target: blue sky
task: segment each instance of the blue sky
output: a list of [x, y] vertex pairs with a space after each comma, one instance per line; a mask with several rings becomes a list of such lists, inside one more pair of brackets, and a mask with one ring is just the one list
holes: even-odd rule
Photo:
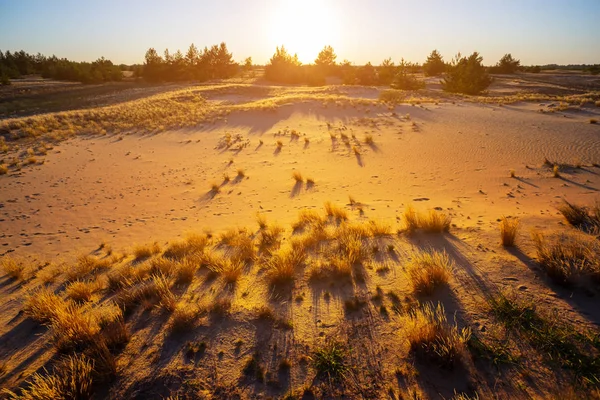
[[238, 62], [251, 55], [255, 63], [266, 63], [277, 45], [284, 44], [292, 53], [296, 51], [303, 62], [310, 62], [325, 44], [333, 45], [339, 60], [348, 59], [359, 65], [369, 61], [376, 64], [389, 57], [396, 61], [403, 59], [421, 63], [435, 47], [448, 61], [459, 51], [463, 54], [479, 51], [488, 65], [494, 64], [504, 53], [510, 53], [524, 64], [571, 63], [600, 63], [600, 0], [477, 0], [300, 0], [218, 0], [208, 1], [106, 0], [102, 1], [48, 0], [0, 0], [0, 50], [24, 50], [31, 53], [53, 54], [80, 61], [91, 61], [103, 56], [117, 63], [141, 63], [146, 50], [151, 46], [161, 53], [166, 48], [185, 51], [191, 42], [201, 47], [225, 41]]

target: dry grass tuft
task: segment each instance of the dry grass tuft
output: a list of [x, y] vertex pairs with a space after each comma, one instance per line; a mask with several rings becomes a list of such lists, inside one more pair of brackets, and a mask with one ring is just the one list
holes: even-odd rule
[[452, 367], [466, 353], [466, 345], [471, 336], [471, 330], [468, 328], [458, 329], [457, 325], [450, 325], [447, 320], [443, 306], [439, 303], [436, 308], [432, 304], [428, 303], [421, 308], [417, 308], [407, 320], [406, 332], [406, 336], [410, 344], [411, 351], [418, 356], [435, 362], [445, 367]]
[[421, 214], [419, 217], [419, 222], [420, 226], [425, 232], [438, 233], [446, 232], [449, 230], [451, 222], [451, 217], [443, 213], [439, 212], [435, 210], [430, 210], [428, 214]]
[[199, 264], [195, 260], [185, 259], [178, 263], [175, 271], [175, 275], [176, 283], [182, 284], [180, 283], [188, 284], [192, 282], [199, 267]]
[[500, 230], [501, 242], [503, 246], [509, 247], [514, 246], [519, 228], [520, 222], [518, 218], [510, 218], [502, 217], [500, 224]]
[[196, 305], [180, 302], [176, 306], [171, 317], [170, 326], [170, 330], [177, 333], [187, 331], [191, 329], [194, 325], [197, 318], [199, 314], [199, 310]]
[[0, 164], [0, 175], [4, 175], [8, 173], [8, 167], [4, 164]]
[[182, 240], [171, 243], [164, 252], [163, 257], [175, 260], [181, 260], [186, 257], [201, 255], [205, 248], [209, 242], [209, 237], [205, 234], [190, 233]]
[[246, 175], [244, 169], [240, 168], [237, 171], [237, 177], [240, 178], [244, 178]]
[[417, 253], [413, 256], [412, 261], [408, 264], [407, 269], [411, 284], [415, 292], [425, 294], [432, 294], [437, 287], [447, 284], [453, 267], [453, 264], [445, 252], [438, 252], [433, 250]]
[[412, 232], [419, 228], [419, 216], [416, 210], [413, 206], [409, 204], [406, 208], [403, 215], [403, 219], [405, 224], [406, 229], [408, 232]]
[[326, 214], [329, 217], [335, 218], [338, 221], [346, 220], [348, 219], [348, 215], [347, 211], [340, 207], [335, 205], [329, 201], [328, 201], [324, 203]]
[[421, 229], [426, 232], [431, 233], [438, 233], [447, 232], [450, 227], [452, 218], [448, 215], [434, 210], [430, 210], [429, 213], [425, 214], [416, 211], [412, 205], [408, 205], [405, 210], [403, 217], [406, 231], [410, 233], [414, 232], [417, 229]]
[[154, 255], [160, 253], [161, 251], [160, 245], [156, 241], [152, 244], [148, 245], [138, 245], [134, 247], [133, 252], [136, 261], [143, 260], [149, 258]]
[[229, 284], [232, 284], [238, 281], [243, 271], [244, 266], [243, 263], [224, 258], [222, 263], [219, 266], [218, 270], [216, 272], [221, 275], [224, 281]]
[[270, 257], [265, 263], [267, 274], [267, 278], [270, 284], [274, 286], [292, 283], [294, 279], [296, 269], [305, 261], [306, 255], [304, 252], [299, 249], [288, 247], [286, 247], [279, 250]]
[[267, 225], [267, 220], [265, 215], [263, 214], [257, 213], [256, 219], [257, 223], [258, 224], [260, 229], [262, 230], [266, 229]]
[[370, 145], [374, 144], [374, 140], [372, 135], [370, 134], [366, 134], [364, 138], [364, 142], [369, 145]]
[[561, 177], [560, 173], [560, 169], [559, 165], [555, 164], [553, 167], [553, 177], [555, 178], [559, 178]]
[[104, 271], [109, 269], [114, 261], [114, 259], [108, 258], [99, 259], [99, 258], [89, 255], [83, 255], [78, 257], [77, 262], [75, 265], [65, 269], [65, 274], [67, 281], [80, 280], [90, 275], [100, 271]]
[[68, 303], [49, 289], [45, 288], [41, 288], [25, 298], [23, 309], [24, 314], [29, 317], [40, 323], [48, 323], [55, 316], [57, 312], [66, 308]]
[[293, 171], [292, 176], [294, 180], [298, 183], [302, 183], [304, 179], [303, 180], [302, 174], [298, 171]]
[[89, 302], [92, 298], [92, 296], [100, 287], [97, 281], [74, 281], [67, 286], [65, 292], [67, 297], [77, 302]]
[[292, 226], [294, 230], [298, 229], [302, 229], [309, 225], [316, 224], [320, 224], [324, 223], [324, 219], [317, 211], [313, 210], [304, 209], [299, 211], [298, 216], [298, 220]]
[[220, 192], [220, 187], [217, 183], [213, 182], [211, 185], [210, 192], [214, 194], [216, 194]]
[[597, 242], [592, 238], [583, 236], [582, 234], [577, 235], [573, 233], [559, 235], [553, 240], [547, 240], [545, 236], [538, 232], [534, 232], [532, 236], [535, 243], [538, 261], [540, 265], [546, 272], [551, 279], [558, 284], [568, 286], [576, 282], [577, 278], [583, 276], [590, 276], [596, 281], [600, 280], [600, 267], [596, 261], [600, 253], [600, 249]]
[[52, 374], [43, 375], [39, 373], [34, 373], [24, 389], [18, 395], [8, 390], [4, 391], [8, 399], [38, 400], [63, 399], [88, 399], [92, 398], [92, 388], [94, 369], [94, 362], [82, 355], [75, 354], [61, 360], [56, 366]]
[[382, 221], [370, 220], [368, 226], [370, 233], [374, 236], [384, 236], [389, 235], [392, 233], [392, 229], [390, 225], [387, 224]]
[[12, 258], [4, 257], [1, 262], [0, 266], [4, 273], [12, 279], [19, 281], [25, 280], [27, 275], [26, 272], [26, 264], [22, 261], [18, 261]]
[[565, 200], [563, 200], [563, 204], [557, 207], [558, 211], [563, 215], [569, 224], [587, 233], [598, 234], [600, 231], [600, 204], [597, 203], [591, 210], [589, 208], [572, 204]]

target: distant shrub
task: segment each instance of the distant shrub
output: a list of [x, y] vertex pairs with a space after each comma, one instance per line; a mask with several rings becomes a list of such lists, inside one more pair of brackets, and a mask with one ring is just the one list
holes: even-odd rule
[[323, 77], [329, 76], [338, 75], [338, 67], [336, 61], [337, 56], [331, 46], [325, 46], [319, 53], [317, 57], [314, 62], [317, 71], [319, 75]]
[[409, 71], [410, 65], [403, 60], [402, 60], [397, 70], [398, 71], [391, 85], [393, 89], [406, 90], [416, 90], [420, 89], [425, 88], [425, 83], [419, 80]]
[[378, 83], [377, 73], [375, 69], [369, 61], [368, 63], [363, 66], [358, 68], [356, 76], [358, 84], [363, 85], [374, 85]]
[[390, 85], [398, 72], [399, 68], [391, 60], [390, 58], [384, 60], [378, 68], [378, 78], [379, 84], [384, 85]]
[[297, 55], [291, 56], [283, 46], [276, 48], [276, 52], [271, 58], [269, 62], [265, 67], [265, 78], [270, 81], [284, 83], [300, 83], [302, 80], [302, 76], [301, 63], [298, 59]]
[[503, 74], [513, 74], [517, 72], [520, 66], [520, 61], [514, 59], [510, 53], [503, 56], [495, 66], [490, 68], [490, 72], [494, 73]]
[[441, 81], [443, 89], [448, 92], [455, 93], [462, 93], [472, 95], [479, 94], [490, 86], [492, 79], [486, 71], [482, 63], [482, 57], [475, 51], [470, 57], [463, 57], [459, 54], [454, 58], [450, 66], [447, 76]]
[[431, 54], [427, 58], [426, 62], [423, 65], [423, 71], [426, 76], [437, 76], [442, 74], [446, 70], [446, 66], [441, 55], [437, 50], [433, 50]]

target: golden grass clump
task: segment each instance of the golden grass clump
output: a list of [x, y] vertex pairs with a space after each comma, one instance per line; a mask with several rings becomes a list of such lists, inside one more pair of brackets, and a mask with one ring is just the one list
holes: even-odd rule
[[183, 332], [188, 330], [192, 328], [199, 314], [199, 310], [196, 305], [180, 302], [176, 306], [172, 314], [170, 324], [170, 330], [173, 332]]
[[87, 302], [91, 300], [93, 295], [100, 287], [97, 281], [74, 281], [67, 286], [65, 290], [67, 297], [77, 302]]
[[515, 245], [516, 239], [520, 224], [519, 218], [510, 218], [502, 217], [500, 224], [500, 230], [501, 242], [503, 246], [510, 247]]
[[56, 313], [67, 307], [68, 302], [63, 299], [48, 288], [41, 288], [25, 298], [23, 309], [24, 314], [29, 317], [40, 323], [47, 323], [52, 320]]
[[368, 225], [368, 229], [370, 230], [371, 235], [376, 236], [384, 236], [392, 234], [392, 230], [391, 226], [381, 221], [374, 220], [370, 220]]
[[136, 280], [142, 280], [151, 275], [161, 275], [167, 277], [169, 277], [176, 273], [178, 266], [178, 260], [171, 258], [165, 258], [164, 256], [154, 258], [145, 263], [139, 265], [131, 271], [132, 275], [139, 279]]
[[374, 140], [372, 135], [370, 134], [366, 134], [364, 138], [364, 142], [369, 145], [370, 145], [374, 144]]
[[419, 217], [419, 222], [420, 226], [425, 232], [438, 233], [445, 232], [449, 230], [451, 222], [451, 218], [450, 216], [435, 210], [430, 210], [428, 214], [421, 214]]
[[219, 272], [225, 282], [229, 284], [235, 283], [240, 277], [243, 271], [243, 265], [241, 262], [237, 262], [228, 260], [226, 263], [222, 264], [221, 269]]
[[448, 215], [435, 210], [431, 210], [426, 214], [417, 211], [412, 205], [408, 205], [403, 215], [406, 231], [410, 233], [414, 232], [417, 229], [421, 229], [426, 232], [431, 233], [440, 233], [448, 231], [450, 227], [452, 218]]
[[94, 345], [94, 342], [100, 330], [98, 322], [94, 317], [92, 313], [85, 312], [84, 308], [78, 306], [73, 303], [67, 303], [66, 307], [58, 309], [54, 314], [50, 320], [50, 324], [54, 346], [60, 351], [70, 351], [78, 349], [83, 349]]
[[294, 230], [304, 228], [308, 225], [323, 223], [326, 221], [324, 219], [317, 211], [308, 209], [301, 209], [298, 214], [298, 219], [292, 226]]
[[546, 239], [544, 235], [538, 232], [531, 234], [535, 244], [537, 254], [538, 262], [542, 268], [555, 283], [565, 286], [573, 285], [580, 276], [590, 276], [595, 280], [600, 282], [600, 266], [596, 261], [600, 255], [600, 249], [598, 243], [593, 239], [582, 234], [566, 233], [560, 235], [551, 240]]
[[267, 277], [271, 285], [278, 285], [287, 284], [293, 282], [296, 269], [305, 261], [306, 255], [302, 250], [289, 247], [281, 248], [269, 258], [265, 263], [267, 273]]
[[560, 173], [560, 169], [559, 165], [555, 164], [553, 167], [552, 174], [554, 178], [559, 178], [561, 177]]
[[259, 234], [258, 245], [262, 251], [269, 250], [275, 247], [279, 246], [281, 240], [281, 236], [284, 231], [283, 227], [277, 224], [273, 224], [261, 230]]
[[14, 259], [5, 256], [2, 260], [0, 265], [5, 274], [12, 279], [20, 281], [24, 280], [26, 277], [26, 264], [22, 261], [18, 261]]
[[329, 201], [328, 201], [324, 203], [325, 210], [328, 217], [330, 217], [334, 218], [339, 221], [346, 220], [348, 219], [348, 215], [347, 211], [340, 207], [335, 205]]
[[256, 219], [257, 223], [258, 224], [260, 229], [263, 230], [267, 228], [267, 220], [265, 215], [263, 214], [257, 213]]
[[244, 178], [246, 175], [244, 169], [240, 168], [237, 171], [237, 177], [240, 178]]
[[152, 277], [153, 286], [152, 290], [158, 301], [158, 305], [162, 308], [168, 311], [174, 311], [176, 304], [176, 299], [170, 288], [171, 284], [170, 280], [166, 277], [160, 275], [156, 275]]
[[183, 239], [169, 244], [163, 255], [164, 258], [176, 260], [180, 260], [186, 257], [203, 254], [202, 253], [209, 242], [209, 238], [206, 234], [190, 233]]
[[135, 260], [141, 260], [149, 258], [154, 255], [160, 253], [161, 251], [160, 245], [156, 241], [152, 244], [146, 245], [138, 245], [134, 247], [133, 252]]
[[80, 280], [91, 274], [109, 269], [114, 261], [114, 259], [106, 258], [101, 259], [90, 255], [83, 255], [78, 258], [76, 264], [65, 269], [65, 274], [67, 281]]
[[8, 173], [8, 167], [4, 164], [0, 164], [0, 175], [4, 175]]
[[188, 284], [192, 282], [199, 267], [199, 264], [195, 260], [185, 259], [179, 262], [178, 261], [175, 271], [175, 275], [176, 283], [184, 283]]
[[18, 400], [69, 399], [88, 399], [92, 398], [92, 388], [94, 369], [94, 362], [83, 355], [74, 354], [59, 361], [55, 367], [52, 374], [47, 374], [34, 373], [28, 381], [26, 386], [19, 395], [9, 390], [4, 391], [8, 399]]
[[403, 219], [405, 224], [406, 229], [408, 232], [412, 232], [419, 228], [419, 216], [416, 210], [413, 206], [409, 204], [406, 208], [403, 215]]
[[361, 236], [351, 231], [347, 231], [338, 237], [338, 249], [342, 259], [346, 261], [351, 266], [362, 261], [367, 258], [368, 252], [363, 244]]
[[435, 306], [429, 302], [422, 307], [415, 309], [411, 316], [407, 318], [406, 325], [406, 337], [409, 342], [411, 350], [418, 356], [435, 362], [445, 367], [452, 367], [458, 362], [465, 353], [467, 349], [467, 343], [471, 336], [471, 331], [468, 327], [459, 330], [457, 326], [448, 324], [444, 308], [441, 304]]
[[298, 171], [293, 171], [292, 176], [294, 180], [298, 183], [302, 183], [304, 180], [302, 174]]
[[437, 287], [447, 284], [453, 268], [453, 264], [445, 252], [438, 252], [433, 250], [416, 253], [407, 267], [407, 271], [414, 291], [423, 294], [432, 294]]

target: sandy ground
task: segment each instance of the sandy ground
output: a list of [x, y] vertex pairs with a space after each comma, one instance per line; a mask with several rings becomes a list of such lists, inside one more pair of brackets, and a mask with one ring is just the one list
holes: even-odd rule
[[[556, 206], [562, 198], [587, 204], [594, 201], [599, 185], [597, 170], [592, 164], [600, 161], [599, 126], [587, 123], [594, 110], [576, 113], [539, 114], [537, 105], [488, 106], [459, 103], [421, 106], [371, 107], [361, 110], [307, 104], [285, 106], [275, 112], [239, 113], [208, 129], [191, 129], [151, 136], [138, 135], [78, 138], [57, 145], [49, 154], [44, 165], [29, 167], [2, 177], [0, 250], [4, 253], [68, 258], [92, 250], [104, 240], [118, 249], [124, 244], [168, 241], [188, 231], [209, 229], [218, 231], [231, 226], [232, 221], [242, 227], [253, 223], [257, 211], [267, 213], [269, 218], [287, 224], [295, 218], [300, 208], [320, 208], [326, 200], [347, 205], [349, 195], [367, 205], [364, 215], [394, 223], [407, 204], [414, 202], [424, 209], [438, 207], [451, 211], [457, 226], [496, 230], [496, 219], [504, 215], [518, 215], [533, 226], [556, 223]], [[542, 166], [545, 157], [555, 162], [586, 165], [566, 172], [561, 179], [551, 178], [551, 170]], [[314, 188], [296, 187], [291, 175], [296, 170], [315, 180]], [[218, 147], [227, 133], [240, 140], [231, 149]], [[213, 181], [223, 186], [214, 198], [209, 192]], [[286, 129], [302, 132], [299, 140], [283, 134]], [[372, 147], [363, 142], [369, 133], [375, 139]], [[349, 136], [351, 145], [344, 144], [340, 132]], [[351, 147], [356, 143], [362, 151], [357, 157]], [[235, 180], [239, 167], [247, 176]], [[228, 174], [233, 180], [223, 184], [223, 175]], [[283, 140], [281, 151], [277, 151], [276, 140]], [[508, 176], [511, 169], [515, 170], [517, 180]]]
[[[161, 332], [167, 317], [135, 316], [132, 339], [119, 358], [120, 377], [109, 397], [161, 395], [179, 379], [199, 379], [241, 389], [241, 398], [259, 397], [266, 392], [276, 397], [310, 384], [310, 374], [304, 366], [279, 379], [282, 389], [239, 383], [240, 362], [258, 347], [274, 357], [265, 367], [274, 371], [282, 355], [297, 360], [322, 338], [343, 333], [356, 340], [356, 364], [384, 373], [381, 395], [389, 384], [401, 391], [417, 390], [424, 398], [450, 398], [455, 390], [471, 392], [475, 384], [483, 399], [493, 394], [503, 398], [537, 398], [560, 393], [546, 370], [535, 365], [529, 373], [534, 384], [518, 374], [505, 374], [496, 388], [484, 372], [471, 371], [472, 378], [436, 371], [409, 373], [406, 382], [392, 377], [397, 360], [405, 358], [406, 344], [397, 336], [403, 321], [392, 318], [386, 321], [371, 307], [361, 322], [344, 316], [344, 300], [350, 296], [374, 294], [375, 287], [409, 293], [401, 262], [414, 248], [441, 247], [450, 253], [460, 267], [447, 292], [437, 297], [445, 301], [447, 312], [479, 329], [490, 326], [489, 317], [477, 307], [488, 284], [522, 292], [544, 305], [558, 308], [565, 319], [581, 325], [600, 325], [600, 314], [593, 296], [550, 287], [535, 268], [534, 251], [529, 232], [533, 229], [551, 232], [567, 229], [556, 208], [563, 198], [578, 204], [594, 204], [600, 185], [600, 137], [600, 126], [588, 122], [600, 115], [600, 109], [592, 105], [553, 113], [539, 112], [552, 109], [551, 103], [479, 104], [459, 101], [412, 105], [327, 106], [314, 100], [283, 105], [272, 111], [233, 112], [224, 120], [198, 127], [160, 133], [76, 137], [55, 145], [44, 158], [44, 164], [28, 166], [0, 177], [0, 255], [36, 261], [61, 260], [72, 263], [77, 255], [93, 253], [104, 242], [117, 252], [131, 252], [132, 246], [156, 241], [163, 245], [192, 231], [221, 232], [232, 226], [255, 229], [257, 212], [289, 228], [301, 209], [321, 209], [327, 200], [346, 208], [356, 220], [374, 219], [402, 229], [401, 215], [410, 203], [420, 210], [439, 209], [452, 216], [451, 235], [438, 238], [420, 234], [408, 241], [393, 238], [401, 260], [383, 260], [392, 266], [391, 273], [371, 273], [366, 285], [348, 288], [331, 285], [314, 286], [300, 279], [293, 292], [305, 301], [275, 301], [256, 275], [245, 276], [230, 295], [235, 304], [236, 318], [202, 326], [195, 332], [177, 340]], [[54, 356], [44, 340], [48, 333], [20, 315], [21, 293], [37, 285], [32, 281], [23, 287], [3, 279], [0, 306], [0, 358], [8, 361], [8, 373], [0, 382], [12, 388]], [[293, 321], [294, 330], [266, 329], [252, 321], [251, 313], [267, 299], [280, 313]], [[499, 246], [498, 218], [515, 215], [523, 221], [518, 250], [510, 253]], [[210, 342], [205, 360], [191, 362], [182, 355], [181, 343], [200, 337]], [[218, 284], [198, 283], [183, 291], [188, 294], [197, 288], [200, 302], [226, 291]], [[210, 101], [235, 103], [248, 101], [243, 95], [227, 95]], [[544, 159], [563, 164], [560, 178], [554, 178]], [[294, 171], [314, 180], [314, 185], [298, 184], [291, 178]], [[362, 205], [362, 211], [350, 204], [349, 196]], [[371, 89], [349, 94], [369, 97]], [[372, 377], [359, 375], [356, 380], [369, 383]], [[17, 344], [25, 336], [28, 347], [21, 349]], [[220, 186], [218, 194], [210, 190], [213, 182]], [[332, 300], [323, 300], [324, 292], [334, 294]], [[364, 142], [372, 134], [373, 144]]]

